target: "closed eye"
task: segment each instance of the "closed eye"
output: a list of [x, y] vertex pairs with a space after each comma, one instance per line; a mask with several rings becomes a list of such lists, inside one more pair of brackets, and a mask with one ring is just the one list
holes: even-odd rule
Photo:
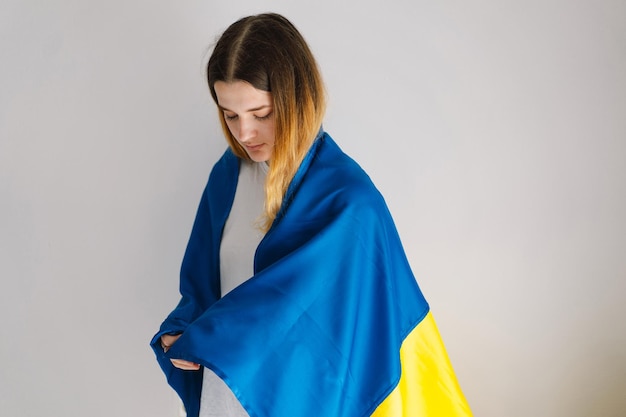
[[273, 112], [270, 111], [267, 115], [263, 116], [259, 116], [255, 115], [255, 119], [260, 121], [267, 120], [272, 116]]

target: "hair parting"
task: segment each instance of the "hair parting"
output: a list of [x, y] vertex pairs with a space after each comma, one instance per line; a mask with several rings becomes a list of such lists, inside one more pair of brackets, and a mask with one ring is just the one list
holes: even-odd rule
[[[297, 170], [314, 140], [321, 126], [326, 104], [326, 96], [320, 72], [313, 55], [304, 39], [292, 23], [282, 16], [273, 12], [242, 18], [227, 28], [216, 44], [207, 66], [207, 79], [214, 102], [218, 102], [214, 86], [217, 81], [231, 82], [244, 81], [258, 89], [272, 93], [276, 132], [275, 143], [265, 185], [265, 205], [260, 227], [265, 231], [269, 230], [282, 204], [287, 189]], [[233, 136], [227, 126], [224, 114], [220, 110], [219, 117], [226, 139], [234, 153], [240, 158], [249, 159], [246, 152]]]

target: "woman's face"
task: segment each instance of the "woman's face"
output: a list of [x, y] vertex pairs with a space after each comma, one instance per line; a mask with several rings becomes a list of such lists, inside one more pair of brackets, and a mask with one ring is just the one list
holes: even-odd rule
[[253, 161], [260, 162], [269, 161], [272, 157], [275, 138], [275, 121], [273, 113], [272, 93], [254, 88], [251, 84], [243, 81], [236, 81], [229, 83], [221, 81], [216, 81], [214, 87], [218, 101], [218, 105], [223, 114], [227, 125], [231, 133]]

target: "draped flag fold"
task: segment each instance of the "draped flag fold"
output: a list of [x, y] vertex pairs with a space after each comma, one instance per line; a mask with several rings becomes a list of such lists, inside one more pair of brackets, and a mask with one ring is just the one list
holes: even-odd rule
[[[239, 160], [228, 150], [214, 167], [201, 200], [181, 270], [181, 302], [164, 322], [151, 344], [170, 383], [182, 399], [190, 417], [198, 415], [202, 378], [201, 372], [179, 370], [170, 365], [170, 357], [197, 362], [214, 371], [231, 389], [251, 417], [341, 416], [470, 416], [471, 412], [458, 385], [427, 303], [414, 278], [390, 214], [382, 197], [363, 170], [340, 150], [328, 134], [322, 132], [307, 155], [290, 186], [278, 216], [257, 249], [253, 277], [220, 299], [219, 274], [219, 241], [236, 189]], [[183, 334], [166, 354], [159, 345], [159, 337], [167, 332]]]

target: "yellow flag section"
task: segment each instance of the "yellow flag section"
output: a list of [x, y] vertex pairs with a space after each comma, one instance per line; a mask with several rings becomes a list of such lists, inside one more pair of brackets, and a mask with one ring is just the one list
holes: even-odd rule
[[449, 360], [431, 312], [420, 322], [406, 338], [402, 344], [400, 351], [401, 367], [401, 377], [397, 386], [379, 406], [371, 416], [375, 417], [442, 417], [473, 416], [460, 388]]

